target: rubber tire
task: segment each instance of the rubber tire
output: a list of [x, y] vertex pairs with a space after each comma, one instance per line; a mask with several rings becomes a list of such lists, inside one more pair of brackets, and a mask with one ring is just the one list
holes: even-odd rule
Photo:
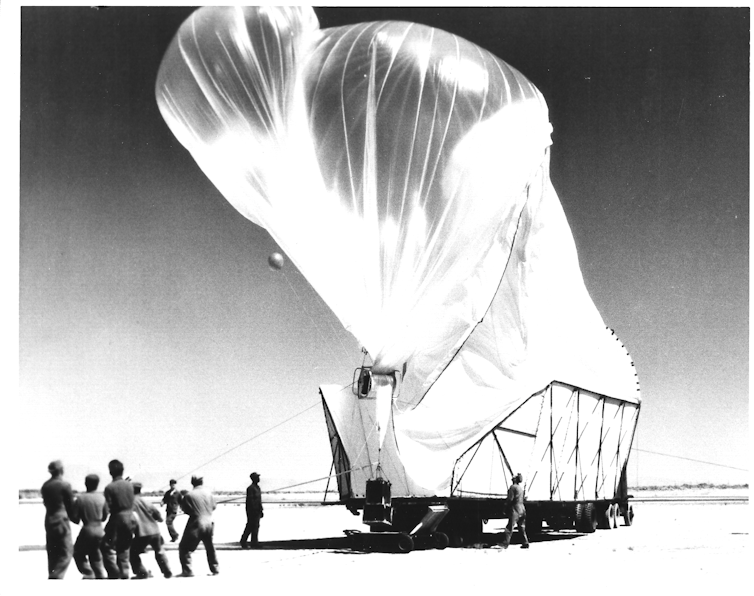
[[404, 553], [408, 553], [412, 551], [414, 547], [414, 543], [412, 538], [409, 534], [403, 533], [399, 533], [397, 541], [397, 548], [398, 552]]
[[608, 511], [610, 520], [610, 529], [616, 529], [619, 525], [619, 521], [620, 509], [618, 503], [612, 503]]
[[450, 539], [448, 535], [442, 532], [433, 532], [431, 536], [434, 547], [439, 550], [443, 550], [450, 545]]
[[632, 505], [628, 504], [623, 514], [624, 526], [632, 526], [633, 524], [634, 513], [633, 510]]
[[597, 513], [595, 505], [592, 501], [588, 503], [578, 503], [576, 509], [576, 530], [581, 533], [594, 533], [597, 526]]
[[597, 529], [604, 530], [611, 529], [611, 523], [610, 519], [611, 511], [611, 505], [601, 505], [595, 506], [596, 515], [597, 519]]

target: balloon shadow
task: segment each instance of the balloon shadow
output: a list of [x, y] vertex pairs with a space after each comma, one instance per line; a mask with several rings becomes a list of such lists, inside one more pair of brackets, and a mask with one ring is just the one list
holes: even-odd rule
[[259, 551], [284, 550], [347, 550], [350, 552], [352, 542], [350, 538], [346, 536], [340, 537], [331, 537], [311, 539], [296, 539], [269, 541], [260, 542], [258, 546], [245, 548], [236, 542], [215, 544], [215, 548], [219, 550], [238, 550]]
[[[310, 539], [292, 539], [260, 542], [257, 547], [249, 548], [243, 548], [238, 542], [214, 544], [217, 550], [239, 550], [260, 551], [291, 550], [327, 550], [344, 553], [357, 554], [363, 552], [358, 546], [357, 542], [350, 536], [341, 536]], [[543, 530], [540, 534], [529, 536], [529, 543], [540, 543], [574, 539], [584, 535], [580, 533], [572, 531]], [[484, 533], [478, 542], [471, 544], [464, 544], [462, 548], [498, 548], [503, 541], [503, 533]], [[511, 546], [517, 546], [523, 542], [517, 531], [511, 539]], [[418, 540], [414, 550], [432, 550], [433, 546], [421, 544]]]

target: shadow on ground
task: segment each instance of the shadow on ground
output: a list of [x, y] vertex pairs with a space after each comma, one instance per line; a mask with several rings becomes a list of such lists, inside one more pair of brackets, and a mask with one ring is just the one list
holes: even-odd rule
[[[323, 550], [342, 551], [351, 553], [359, 551], [357, 544], [352, 537], [346, 536], [309, 539], [297, 539], [261, 542], [258, 548], [247, 550], [252, 551], [297, 550]], [[583, 535], [572, 531], [545, 531], [540, 534], [528, 538], [532, 544], [573, 539]], [[472, 544], [465, 545], [461, 548], [501, 548], [503, 533], [485, 533], [479, 542]], [[221, 551], [244, 550], [237, 541], [227, 543], [215, 543], [215, 549]], [[45, 545], [20, 545], [18, 551], [45, 551]], [[423, 544], [417, 539], [414, 550], [432, 550], [432, 546]], [[521, 542], [520, 535], [515, 533], [511, 542], [511, 547], [520, 546]], [[169, 551], [178, 550], [178, 543], [165, 543], [165, 549]], [[200, 545], [197, 550], [203, 550], [204, 546]]]
[[[352, 537], [346, 536], [311, 539], [297, 539], [261, 542], [258, 548], [248, 550], [326, 550], [358, 552], [357, 543]], [[538, 535], [530, 538], [530, 543], [548, 542], [564, 540], [571, 540], [583, 535], [572, 531], [545, 531]], [[477, 543], [465, 545], [461, 548], [501, 548], [503, 533], [487, 533], [482, 535], [482, 539]], [[244, 550], [237, 542], [215, 544], [216, 550]], [[422, 544], [417, 540], [414, 550], [432, 550], [432, 546]], [[520, 536], [516, 533], [511, 542], [511, 547], [517, 546], [521, 544]]]

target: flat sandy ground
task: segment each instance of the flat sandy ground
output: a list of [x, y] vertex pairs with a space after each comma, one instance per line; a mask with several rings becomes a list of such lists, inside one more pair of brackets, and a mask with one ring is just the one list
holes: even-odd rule
[[[366, 530], [359, 519], [340, 506], [309, 507], [267, 504], [262, 522], [260, 550], [240, 550], [237, 541], [245, 523], [243, 506], [220, 505], [215, 515], [215, 541], [221, 570], [218, 576], [209, 576], [205, 553], [201, 549], [194, 554], [195, 578], [174, 578], [166, 585], [150, 552], [143, 557], [155, 578], [139, 582], [82, 582], [73, 562], [63, 582], [47, 581], [42, 506], [19, 504], [16, 521], [19, 534], [17, 560], [0, 582], [0, 595], [20, 593], [10, 587], [17, 580], [25, 593], [135, 592], [162, 593], [167, 589], [186, 593], [239, 592], [274, 594], [500, 594], [508, 591], [518, 594], [710, 594], [749, 594], [754, 563], [749, 547], [750, 513], [749, 504], [635, 503], [635, 525], [580, 536], [573, 531], [546, 532], [525, 551], [514, 543], [507, 551], [493, 544], [505, 521], [492, 519], [484, 528], [488, 547], [414, 551], [408, 554], [373, 552], [367, 553], [351, 550], [344, 529]], [[168, 557], [175, 574], [180, 572], [176, 544], [168, 544]], [[179, 516], [177, 526], [180, 531], [187, 517]]]

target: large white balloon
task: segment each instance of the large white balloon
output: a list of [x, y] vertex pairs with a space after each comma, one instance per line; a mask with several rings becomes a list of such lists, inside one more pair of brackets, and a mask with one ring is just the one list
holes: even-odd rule
[[[394, 425], [379, 419], [381, 448], [385, 428], [392, 433], [392, 468], [413, 494], [433, 494], [446, 485], [453, 460], [517, 404], [555, 379], [609, 395], [635, 397], [636, 383], [624, 351], [617, 350], [584, 287], [571, 233], [549, 178], [550, 127], [546, 103], [540, 93], [521, 73], [483, 49], [450, 33], [407, 22], [374, 22], [321, 30], [311, 8], [249, 7], [208, 7], [197, 10], [181, 27], [163, 59], [156, 85], [157, 103], [169, 127], [231, 204], [254, 223], [262, 225], [374, 360], [373, 373], [402, 372], [401, 398], [390, 403]], [[336, 406], [358, 417], [350, 395], [331, 398], [323, 391], [334, 417]], [[340, 428], [344, 443], [356, 459], [365, 438], [357, 428], [351, 438]]]
[[550, 130], [546, 106], [539, 92], [520, 73], [482, 49], [449, 33], [410, 23], [382, 22], [319, 30], [312, 9], [208, 7], [196, 11], [180, 29], [164, 59], [157, 81], [157, 100], [168, 125], [226, 197], [244, 216], [265, 227], [350, 331], [369, 352], [378, 371], [400, 370], [408, 362], [408, 381], [421, 388], [441, 372], [454, 345], [463, 340], [491, 302], [506, 263], [487, 264], [491, 245], [500, 243], [510, 250], [531, 174], [545, 162]]

